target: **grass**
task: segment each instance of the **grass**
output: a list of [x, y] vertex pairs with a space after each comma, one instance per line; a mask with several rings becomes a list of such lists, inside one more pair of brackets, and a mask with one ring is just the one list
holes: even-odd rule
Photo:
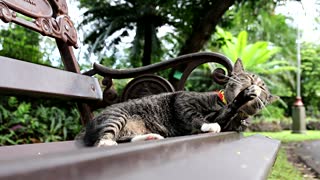
[[303, 178], [303, 174], [296, 168], [287, 160], [287, 156], [286, 152], [284, 148], [280, 148], [279, 152], [278, 153], [277, 159], [268, 178], [268, 180], [302, 180]]
[[307, 131], [306, 134], [292, 134], [291, 131], [283, 131], [279, 132], [245, 132], [244, 134], [245, 136], [249, 136], [255, 134], [259, 134], [270, 137], [274, 139], [278, 139], [279, 140], [283, 143], [294, 142], [306, 141], [311, 140], [319, 140], [320, 138], [320, 131]]
[[[268, 178], [270, 180], [303, 180], [304, 178], [302, 173], [287, 160], [287, 155], [285, 149], [281, 147], [278, 154], [277, 159]], [[249, 132], [244, 133], [245, 136], [249, 136], [255, 134], [259, 134], [267, 136], [276, 139], [280, 140], [283, 144], [291, 142], [296, 142], [312, 140], [319, 140], [320, 138], [320, 131], [307, 131], [306, 134], [292, 134], [291, 131], [282, 131], [280, 132], [261, 132], [257, 133]]]

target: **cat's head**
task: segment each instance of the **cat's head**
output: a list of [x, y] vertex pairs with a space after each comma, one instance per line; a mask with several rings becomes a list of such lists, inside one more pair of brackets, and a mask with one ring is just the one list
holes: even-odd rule
[[231, 102], [241, 91], [249, 87], [254, 85], [260, 88], [261, 92], [259, 96], [252, 100], [247, 103], [240, 108], [240, 111], [249, 116], [256, 114], [260, 110], [268, 104], [269, 104], [279, 99], [279, 97], [277, 96], [272, 95], [269, 91], [266, 85], [260, 77], [254, 74], [245, 71], [242, 63], [241, 59], [238, 59], [235, 63], [232, 75], [229, 79], [228, 84], [227, 82], [224, 94], [225, 92], [225, 97], [227, 101], [227, 102]]

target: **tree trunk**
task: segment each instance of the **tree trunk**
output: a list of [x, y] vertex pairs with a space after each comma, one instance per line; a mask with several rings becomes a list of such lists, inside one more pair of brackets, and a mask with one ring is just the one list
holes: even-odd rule
[[142, 61], [142, 66], [145, 66], [151, 64], [152, 47], [152, 25], [150, 21], [147, 21], [146, 25], [145, 23], [144, 34], [144, 47]]
[[[194, 23], [195, 27], [192, 32], [190, 36], [186, 39], [185, 43], [182, 47], [178, 55], [182, 55], [197, 52], [203, 48], [203, 47], [207, 42], [210, 38], [214, 31], [216, 26], [221, 19], [223, 15], [235, 2], [235, 0], [217, 0], [215, 1], [214, 1], [211, 7], [207, 9], [207, 10], [204, 14], [204, 16], [199, 18], [195, 18], [196, 23], [195, 21]], [[184, 72], [185, 66], [181, 66], [176, 69], [173, 69], [170, 75], [169, 79], [172, 84], [173, 84], [175, 88], [179, 79], [175, 79], [173, 76], [176, 71]], [[198, 20], [201, 19], [200, 21]]]
[[199, 19], [203, 19], [202, 20], [194, 23], [196, 27], [197, 28], [194, 28], [191, 34], [187, 39], [181, 49], [179, 55], [183, 55], [185, 54], [197, 52], [202, 49], [205, 44], [210, 38], [214, 31], [216, 26], [221, 19], [223, 15], [235, 2], [235, 0], [216, 0], [204, 15], [204, 16]]

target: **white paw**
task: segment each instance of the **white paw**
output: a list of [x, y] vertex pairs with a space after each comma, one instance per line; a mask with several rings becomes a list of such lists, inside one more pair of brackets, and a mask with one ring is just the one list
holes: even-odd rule
[[151, 140], [155, 140], [164, 139], [164, 137], [158, 134], [150, 133], [151, 134], [138, 135], [131, 139], [131, 142], [144, 141]]
[[201, 126], [201, 130], [202, 132], [206, 132], [219, 133], [221, 130], [221, 128], [219, 124], [217, 123], [211, 123], [207, 124], [209, 123], [205, 123]]
[[113, 146], [117, 145], [117, 142], [114, 141], [109, 139], [101, 139], [97, 144], [96, 146], [99, 147]]

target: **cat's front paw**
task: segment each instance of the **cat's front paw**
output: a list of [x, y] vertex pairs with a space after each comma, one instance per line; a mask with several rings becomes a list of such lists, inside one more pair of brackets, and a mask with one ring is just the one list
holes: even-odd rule
[[261, 92], [261, 88], [260, 87], [256, 85], [254, 85], [250, 86], [247, 90], [247, 93], [246, 94], [247, 98], [251, 99], [251, 100], [256, 98], [256, 97], [260, 96]]
[[114, 141], [110, 139], [103, 139], [99, 140], [99, 142], [95, 145], [98, 147], [102, 147], [113, 146], [118, 145], [117, 142]]
[[204, 132], [208, 132], [217, 133], [221, 132], [221, 128], [219, 124], [217, 123], [204, 123], [201, 127], [201, 131]]

